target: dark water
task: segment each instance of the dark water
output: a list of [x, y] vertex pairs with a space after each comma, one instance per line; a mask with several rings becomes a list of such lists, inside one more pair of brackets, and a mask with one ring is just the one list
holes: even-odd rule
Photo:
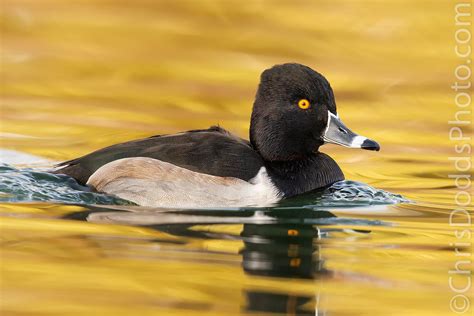
[[30, 169], [19, 169], [6, 165], [0, 165], [0, 202], [49, 202], [85, 204], [134, 204], [129, 202], [113, 197], [98, 193], [92, 192], [87, 186], [83, 186], [77, 183], [74, 179], [64, 175], [57, 175], [42, 171]]

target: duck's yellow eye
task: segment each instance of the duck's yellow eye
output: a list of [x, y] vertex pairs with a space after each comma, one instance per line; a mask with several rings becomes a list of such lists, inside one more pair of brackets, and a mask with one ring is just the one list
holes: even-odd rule
[[299, 108], [304, 109], [308, 109], [310, 106], [310, 102], [306, 99], [302, 99], [300, 100], [299, 100], [298, 104]]

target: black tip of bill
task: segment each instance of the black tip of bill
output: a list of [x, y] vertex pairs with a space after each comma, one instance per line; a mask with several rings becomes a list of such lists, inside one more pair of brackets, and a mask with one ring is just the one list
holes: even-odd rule
[[380, 147], [378, 143], [372, 140], [368, 139], [367, 139], [362, 143], [361, 148], [366, 150], [379, 151], [380, 149]]

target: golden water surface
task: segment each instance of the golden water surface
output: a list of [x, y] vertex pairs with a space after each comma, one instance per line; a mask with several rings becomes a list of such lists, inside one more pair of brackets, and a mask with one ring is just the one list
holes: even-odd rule
[[[217, 123], [242, 137], [247, 137], [251, 106], [261, 71], [277, 63], [296, 62], [306, 64], [326, 75], [335, 91], [339, 115], [350, 128], [381, 143], [380, 153], [328, 146], [321, 149], [336, 159], [347, 177], [406, 197], [415, 203], [382, 207], [331, 210], [337, 217], [381, 221], [383, 226], [325, 225], [326, 238], [311, 225], [300, 228], [318, 237], [292, 243], [270, 238], [277, 252], [281, 250], [290, 260], [282, 264], [288, 271], [277, 276], [256, 272], [246, 266], [250, 248], [259, 246], [242, 237], [247, 230], [263, 228], [242, 223], [206, 220], [176, 229], [164, 225], [157, 227], [117, 222], [59, 219], [64, 216], [90, 211], [92, 207], [43, 203], [1, 203], [1, 277], [0, 310], [2, 315], [234, 315], [239, 314], [394, 315], [451, 315], [450, 302], [455, 295], [447, 281], [457, 259], [453, 243], [460, 242], [449, 223], [449, 212], [454, 209], [453, 163], [447, 157], [455, 155], [446, 124], [455, 111], [451, 86], [457, 61], [453, 49], [454, 20], [453, 1], [256, 1], [48, 0], [3, 0], [0, 19], [2, 56], [1, 147], [58, 161], [70, 159], [116, 142], [152, 135], [206, 127]], [[296, 271], [309, 261], [311, 275], [300, 276]], [[297, 255], [300, 247], [310, 252], [309, 256]], [[367, 233], [350, 232], [349, 228], [371, 231]], [[285, 226], [292, 235], [295, 227]]]

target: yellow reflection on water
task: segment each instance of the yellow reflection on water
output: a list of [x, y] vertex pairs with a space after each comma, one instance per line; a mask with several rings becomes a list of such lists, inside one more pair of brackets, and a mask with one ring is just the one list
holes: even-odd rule
[[449, 244], [456, 241], [446, 218], [453, 207], [452, 166], [447, 158], [453, 152], [448, 141], [446, 122], [454, 113], [450, 88], [455, 61], [451, 39], [454, 31], [452, 3], [439, 1], [249, 1], [116, 1], [4, 0], [1, 15], [2, 51], [1, 146], [58, 161], [73, 158], [109, 144], [140, 137], [206, 127], [217, 123], [246, 138], [251, 106], [261, 71], [274, 64], [293, 61], [306, 64], [326, 75], [335, 91], [340, 115], [349, 127], [381, 143], [382, 152], [374, 153], [327, 146], [322, 150], [334, 156], [348, 177], [410, 198], [417, 203], [392, 207], [390, 213], [334, 211], [337, 216], [386, 221], [390, 226], [365, 227], [371, 234], [351, 234], [340, 229], [353, 227], [335, 226], [330, 238], [316, 240], [310, 261], [319, 267], [311, 279], [261, 277], [246, 273], [242, 267], [244, 242], [238, 237], [244, 228], [241, 224], [199, 226], [192, 229], [223, 235], [227, 238], [199, 238], [128, 225], [116, 225], [57, 219], [64, 215], [82, 211], [82, 207], [47, 204], [1, 204], [1, 312], [12, 315], [133, 315], [180, 314], [184, 315], [258, 313], [254, 306], [281, 303], [279, 312], [289, 314], [319, 311], [334, 315], [380, 315], [384, 314], [445, 315], [449, 312], [448, 272], [455, 260], [453, 248]]

